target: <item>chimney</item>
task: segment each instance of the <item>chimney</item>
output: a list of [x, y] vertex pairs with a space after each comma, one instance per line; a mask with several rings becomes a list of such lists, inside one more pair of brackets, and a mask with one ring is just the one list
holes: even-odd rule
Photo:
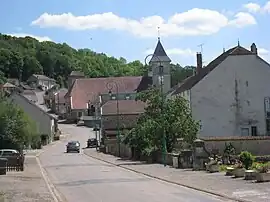
[[199, 52], [197, 52], [197, 63], [196, 74], [199, 74], [202, 69], [202, 54]]
[[255, 43], [252, 43], [251, 48], [251, 52], [254, 54], [258, 55], [257, 48]]

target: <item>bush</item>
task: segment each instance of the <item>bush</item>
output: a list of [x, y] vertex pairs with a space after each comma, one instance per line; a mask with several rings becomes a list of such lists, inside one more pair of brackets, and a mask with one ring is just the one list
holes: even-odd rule
[[241, 163], [244, 165], [245, 169], [249, 169], [252, 165], [255, 159], [255, 158], [251, 153], [247, 151], [243, 151], [242, 153], [241, 151], [240, 157], [239, 155]]

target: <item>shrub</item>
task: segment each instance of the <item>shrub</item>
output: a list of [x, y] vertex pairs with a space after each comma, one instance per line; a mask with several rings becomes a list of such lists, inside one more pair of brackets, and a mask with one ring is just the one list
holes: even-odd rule
[[262, 164], [257, 164], [256, 169], [259, 173], [267, 173], [269, 169], [269, 163], [260, 163]]
[[245, 168], [245, 169], [249, 169], [252, 165], [255, 159], [255, 158], [251, 153], [247, 151], [243, 151], [243, 153], [242, 151], [240, 155], [239, 158], [240, 156], [240, 161], [241, 161]]

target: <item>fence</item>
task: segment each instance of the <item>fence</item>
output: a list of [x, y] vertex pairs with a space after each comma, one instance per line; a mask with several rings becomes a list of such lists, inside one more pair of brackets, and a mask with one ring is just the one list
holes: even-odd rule
[[6, 169], [8, 172], [11, 171], [23, 171], [24, 169], [24, 161], [23, 157], [10, 156], [5, 158], [6, 159], [7, 159]]

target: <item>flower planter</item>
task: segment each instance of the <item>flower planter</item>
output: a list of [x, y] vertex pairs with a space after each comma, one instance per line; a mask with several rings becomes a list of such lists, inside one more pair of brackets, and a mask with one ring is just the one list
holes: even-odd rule
[[226, 176], [233, 176], [234, 175], [233, 171], [234, 173], [235, 168], [231, 167], [227, 167], [226, 170]]
[[270, 180], [270, 173], [257, 173], [256, 176], [256, 181], [259, 182], [269, 182]]
[[233, 172], [233, 173], [236, 178], [243, 177], [245, 176], [245, 168], [236, 168]]
[[219, 172], [219, 165], [215, 164], [217, 165], [206, 165], [207, 169], [207, 171], [211, 173], [218, 172]]
[[254, 170], [246, 170], [245, 173], [245, 178], [243, 179], [248, 180], [255, 180], [256, 178], [257, 172]]

